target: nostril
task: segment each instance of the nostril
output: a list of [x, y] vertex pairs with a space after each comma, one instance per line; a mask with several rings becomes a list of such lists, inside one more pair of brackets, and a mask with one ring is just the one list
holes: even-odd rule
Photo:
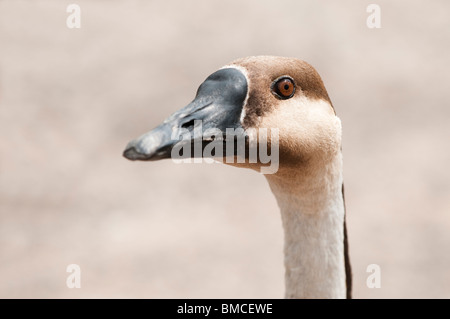
[[191, 120], [181, 125], [181, 127], [186, 129], [190, 131], [192, 131], [194, 127], [195, 123], [195, 121], [196, 120], [192, 119]]

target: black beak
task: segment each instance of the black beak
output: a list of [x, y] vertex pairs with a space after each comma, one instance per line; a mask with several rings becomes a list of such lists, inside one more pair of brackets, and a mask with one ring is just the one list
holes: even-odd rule
[[[179, 143], [190, 143], [193, 148], [195, 143], [200, 144], [202, 148], [212, 141], [210, 133], [206, 137], [204, 131], [216, 131], [215, 138], [222, 132], [224, 137], [228, 129], [242, 129], [240, 118], [248, 88], [246, 77], [242, 72], [234, 68], [224, 68], [212, 74], [200, 85], [195, 98], [190, 104], [171, 115], [160, 125], [151, 131], [128, 143], [123, 155], [130, 160], [157, 160], [171, 158], [173, 147]], [[193, 158], [196, 152], [191, 152]], [[198, 133], [200, 127], [202, 132]]]

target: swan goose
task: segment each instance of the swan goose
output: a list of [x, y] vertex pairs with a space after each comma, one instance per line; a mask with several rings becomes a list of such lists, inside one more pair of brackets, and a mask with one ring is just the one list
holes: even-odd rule
[[[209, 76], [200, 86], [194, 100], [185, 107], [168, 117], [161, 125], [129, 143], [123, 155], [130, 160], [157, 160], [171, 158], [182, 130], [192, 133], [197, 126], [196, 121], [200, 121], [203, 130], [214, 129], [225, 133], [227, 128], [244, 130], [246, 151], [258, 140], [258, 134], [245, 134], [253, 129], [268, 128], [278, 128], [278, 140], [273, 142], [269, 136], [267, 142], [277, 145], [279, 163], [276, 173], [264, 174], [280, 207], [284, 236], [285, 298], [351, 298], [351, 277], [346, 230], [343, 179], [343, 166], [341, 146], [341, 121], [337, 116], [320, 76], [312, 66], [301, 60], [294, 58], [267, 56], [253, 56], [239, 59], [223, 67]], [[199, 143], [203, 149], [210, 143], [219, 139], [204, 136], [192, 134], [182, 140], [192, 146]], [[226, 161], [226, 164], [263, 171], [264, 164], [259, 161], [249, 161], [247, 152], [244, 161]], [[205, 156], [200, 153], [184, 152], [188, 157]], [[223, 146], [229, 137], [224, 133]]]

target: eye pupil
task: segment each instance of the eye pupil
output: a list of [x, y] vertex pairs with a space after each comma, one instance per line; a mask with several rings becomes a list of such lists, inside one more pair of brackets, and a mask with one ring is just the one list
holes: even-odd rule
[[289, 84], [285, 84], [284, 87], [285, 90], [288, 90], [289, 88]]

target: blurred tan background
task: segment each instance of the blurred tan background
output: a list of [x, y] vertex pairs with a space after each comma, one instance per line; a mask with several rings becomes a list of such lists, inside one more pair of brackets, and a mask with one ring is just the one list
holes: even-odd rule
[[[255, 172], [214, 164], [177, 165], [169, 161], [151, 163], [129, 162], [120, 155], [128, 141], [154, 127], [168, 115], [191, 101], [199, 84], [213, 71], [239, 57], [264, 54], [299, 57], [311, 63], [320, 72], [343, 125], [347, 216], [355, 298], [450, 298], [450, 85], [450, 3], [446, 1], [316, 1], [155, 1], [133, 0], [122, 1], [0, 0], [0, 298], [45, 298], [283, 298], [284, 288], [281, 223], [277, 205], [264, 178]], [[66, 28], [66, 5], [75, 2], [81, 6], [81, 29]], [[371, 2], [381, 5], [381, 29], [366, 28], [367, 7]], [[366, 266], [375, 263], [382, 267], [381, 289], [368, 289]], [[81, 289], [66, 288], [67, 265], [74, 263], [81, 266]]]

